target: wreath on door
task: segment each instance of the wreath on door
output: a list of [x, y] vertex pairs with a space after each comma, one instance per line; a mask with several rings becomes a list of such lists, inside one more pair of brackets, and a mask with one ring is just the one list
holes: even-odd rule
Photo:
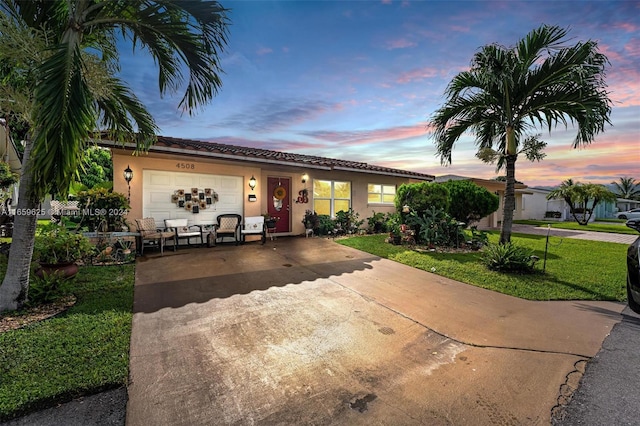
[[285, 198], [287, 193], [285, 188], [281, 186], [279, 186], [275, 188], [273, 194], [274, 198], [278, 200], [281, 200]]

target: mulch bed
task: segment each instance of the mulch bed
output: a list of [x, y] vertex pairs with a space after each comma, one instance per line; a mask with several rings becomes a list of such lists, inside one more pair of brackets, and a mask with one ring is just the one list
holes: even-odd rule
[[0, 334], [12, 330], [18, 329], [35, 322], [44, 320], [60, 314], [68, 309], [76, 303], [76, 296], [70, 295], [62, 298], [54, 302], [33, 307], [25, 310], [19, 311], [19, 313], [11, 312], [0, 316]]

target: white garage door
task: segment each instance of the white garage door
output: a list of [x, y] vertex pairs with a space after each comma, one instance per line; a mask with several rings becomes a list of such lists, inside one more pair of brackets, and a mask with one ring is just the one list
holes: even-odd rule
[[[143, 217], [154, 217], [158, 226], [163, 226], [165, 219], [171, 219], [184, 218], [189, 219], [189, 224], [208, 224], [215, 223], [218, 214], [231, 213], [243, 214], [243, 204], [242, 177], [175, 172], [152, 170], [143, 170]], [[181, 189], [190, 194], [192, 188], [197, 188], [202, 191], [207, 188], [214, 190], [219, 195], [219, 201], [205, 209], [200, 209], [197, 214], [179, 207], [171, 201], [174, 192]]]

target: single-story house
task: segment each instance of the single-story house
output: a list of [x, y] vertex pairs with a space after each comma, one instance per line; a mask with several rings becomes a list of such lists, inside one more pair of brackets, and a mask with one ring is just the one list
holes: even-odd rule
[[[111, 148], [114, 171], [114, 191], [129, 195], [131, 208], [127, 216], [127, 221], [133, 225], [135, 218], [154, 217], [159, 226], [166, 219], [188, 218], [191, 224], [213, 224], [220, 213], [235, 213], [247, 217], [267, 214], [278, 218], [275, 235], [298, 235], [304, 233], [303, 219], [306, 209], [333, 216], [336, 212], [352, 208], [364, 220], [375, 212], [395, 212], [394, 201], [396, 188], [403, 183], [435, 180], [432, 175], [396, 169], [343, 159], [337, 159], [168, 137], [159, 137], [147, 153], [133, 155], [134, 143], [123, 144], [105, 139], [95, 141], [101, 146]], [[132, 172], [131, 182], [126, 181], [123, 173], [126, 168]]]
[[618, 198], [616, 202], [616, 206], [613, 210], [614, 217], [616, 213], [624, 211], [628, 211], [636, 208], [640, 208], [640, 200], [635, 200], [620, 198]]
[[571, 220], [569, 207], [563, 199], [554, 199], [548, 200], [547, 197], [551, 190], [546, 188], [528, 187], [522, 198], [522, 209], [519, 213], [518, 219], [523, 220], [544, 220], [546, 212], [560, 212], [560, 217], [555, 219], [563, 221], [566, 220]]
[[[506, 183], [501, 181], [484, 179], [454, 175], [449, 174], [436, 177], [435, 182], [446, 182], [450, 180], [468, 180], [478, 185], [499, 196], [500, 203], [497, 211], [482, 219], [477, 224], [479, 228], [497, 228], [501, 226], [503, 215], [504, 198], [506, 187]], [[523, 202], [523, 195], [529, 193], [526, 185], [516, 183], [515, 188], [516, 208], [514, 212], [514, 219], [521, 219], [524, 207]]]

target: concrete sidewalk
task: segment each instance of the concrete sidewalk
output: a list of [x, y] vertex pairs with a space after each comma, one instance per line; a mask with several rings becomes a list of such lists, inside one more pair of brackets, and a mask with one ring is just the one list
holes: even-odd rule
[[558, 237], [596, 241], [609, 242], [624, 244], [630, 244], [638, 238], [638, 235], [600, 232], [573, 230], [569, 230], [553, 228], [549, 228], [541, 226], [514, 224], [512, 227], [512, 233], [521, 233], [537, 235], [545, 235], [549, 234]]
[[264, 245], [255, 244], [178, 251], [161, 257], [140, 259], [137, 268], [131, 355], [131, 378], [127, 416], [127, 425], [272, 424], [549, 424], [552, 410], [576, 384], [580, 369], [600, 348], [605, 337], [620, 319], [624, 304], [608, 302], [530, 302], [467, 285], [354, 250], [324, 239], [282, 238]]

